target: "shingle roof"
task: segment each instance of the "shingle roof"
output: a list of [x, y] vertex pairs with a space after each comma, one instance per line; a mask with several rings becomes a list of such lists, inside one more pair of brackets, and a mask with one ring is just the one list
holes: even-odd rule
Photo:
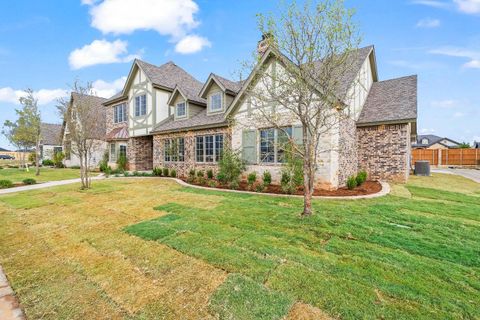
[[102, 105], [107, 99], [90, 95], [81, 95], [77, 93], [73, 92], [72, 97], [73, 101], [81, 101], [84, 103], [93, 104], [91, 109], [92, 114], [89, 118], [95, 119], [95, 130], [92, 134], [92, 138], [95, 139], [104, 140], [106, 133], [106, 112], [107, 112], [106, 108]]
[[163, 132], [180, 131], [185, 131], [202, 127], [212, 127], [210, 126], [218, 127], [227, 125], [227, 121], [223, 113], [219, 114], [211, 115], [207, 115], [207, 111], [205, 107], [205, 109], [193, 116], [187, 119], [181, 120], [175, 120], [173, 115], [169, 117], [165, 120], [161, 122], [156, 126], [152, 132], [159, 133]]
[[51, 145], [58, 146], [62, 145], [62, 134], [61, 136], [62, 128], [62, 124], [41, 123], [41, 144], [44, 145]]
[[238, 93], [241, 89], [243, 85], [244, 81], [232, 81], [216, 74], [213, 74], [213, 75], [226, 89], [231, 91], [235, 93]]
[[[415, 144], [412, 144], [412, 147], [428, 147], [437, 143], [439, 143], [443, 145], [449, 147], [442, 142], [443, 140], [447, 140], [453, 143], [458, 144], [460, 144], [459, 143], [451, 139], [429, 134], [431, 135], [418, 135]], [[429, 143], [425, 144], [422, 144], [422, 139], [427, 139]]]
[[404, 77], [378, 82], [374, 82], [362, 110], [357, 123], [361, 125], [370, 124], [412, 120], [417, 118], [417, 75]]

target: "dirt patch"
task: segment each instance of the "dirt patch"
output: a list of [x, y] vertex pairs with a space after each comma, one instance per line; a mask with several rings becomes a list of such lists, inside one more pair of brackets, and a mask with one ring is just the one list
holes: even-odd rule
[[[345, 196], [357, 196], [374, 194], [380, 192], [382, 188], [381, 184], [377, 181], [366, 181], [365, 183], [351, 190], [345, 187], [334, 190], [315, 189], [313, 196], [336, 196], [340, 197]], [[273, 184], [266, 187], [262, 193], [279, 194], [285, 194], [282, 190], [280, 185]], [[256, 191], [251, 189], [246, 181], [241, 181], [237, 190], [242, 191]], [[215, 188], [220, 189], [229, 189], [229, 187], [221, 184], [217, 181], [213, 180], [216, 184]], [[196, 182], [189, 182], [184, 178], [180, 178], [185, 182], [191, 184], [206, 187], [210, 187], [205, 184], [200, 184]], [[303, 195], [303, 187], [301, 187], [292, 195]]]
[[331, 317], [321, 310], [310, 305], [298, 302], [292, 307], [286, 319], [287, 320], [329, 320], [336, 319]]

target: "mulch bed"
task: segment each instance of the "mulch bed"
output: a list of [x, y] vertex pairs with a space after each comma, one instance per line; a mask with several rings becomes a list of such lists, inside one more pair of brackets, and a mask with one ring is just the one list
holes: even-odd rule
[[[377, 181], [366, 181], [365, 183], [355, 189], [351, 190], [345, 187], [335, 190], [331, 190], [315, 189], [313, 196], [356, 196], [374, 194], [380, 192], [382, 188], [381, 184]], [[282, 191], [281, 186], [273, 184], [264, 189], [263, 193], [278, 194], [285, 194]], [[238, 189], [236, 190], [243, 191], [255, 191], [254, 189], [250, 190], [246, 181], [241, 181]], [[185, 182], [198, 186], [209, 187], [208, 185], [202, 185], [196, 182], [192, 183], [191, 182], [187, 182], [185, 178], [180, 178]], [[217, 189], [229, 189], [229, 187], [225, 185], [222, 185], [217, 182]], [[303, 187], [301, 187], [293, 195], [303, 195]]]

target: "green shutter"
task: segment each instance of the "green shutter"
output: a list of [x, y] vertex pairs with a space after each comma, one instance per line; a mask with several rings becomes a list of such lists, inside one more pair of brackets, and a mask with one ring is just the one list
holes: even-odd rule
[[296, 144], [302, 145], [303, 143], [303, 127], [301, 126], [293, 126], [292, 133], [293, 139]]
[[256, 130], [244, 130], [242, 136], [242, 157], [245, 162], [249, 164], [253, 164], [257, 162], [256, 143]]

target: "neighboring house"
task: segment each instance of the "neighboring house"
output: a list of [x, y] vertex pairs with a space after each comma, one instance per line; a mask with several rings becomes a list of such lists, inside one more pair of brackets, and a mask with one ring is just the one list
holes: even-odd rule
[[412, 146], [412, 148], [417, 149], [444, 149], [459, 148], [461, 144], [451, 139], [437, 136], [435, 135], [418, 135], [416, 141]]
[[[106, 151], [107, 145], [105, 141], [106, 129], [106, 111], [102, 103], [106, 101], [106, 99], [100, 97], [88, 95], [82, 95], [75, 93], [71, 93], [70, 102], [67, 112], [67, 117], [74, 116], [71, 109], [74, 109], [75, 103], [79, 103], [79, 101], [90, 104], [94, 107], [91, 108], [92, 114], [91, 118], [96, 120], [95, 125], [92, 129], [91, 136], [95, 146], [95, 149], [89, 160], [91, 167], [97, 167], [102, 159]], [[80, 165], [80, 161], [78, 156], [71, 149], [75, 150], [75, 146], [71, 139], [67, 121], [64, 121], [63, 126], [63, 144], [65, 152], [65, 157], [64, 164], [68, 167]]]
[[41, 130], [40, 153], [40, 158], [43, 162], [43, 160], [52, 160], [55, 153], [63, 151], [62, 142], [62, 125], [59, 124], [41, 123]]
[[[256, 171], [260, 174], [269, 169], [277, 183], [280, 178], [281, 163], [275, 140], [279, 133], [275, 130], [253, 120], [246, 88], [257, 84], [255, 69], [245, 82], [232, 81], [212, 73], [204, 84], [172, 62], [157, 66], [135, 59], [124, 88], [120, 93], [104, 102], [107, 112], [107, 137], [112, 165], [119, 152], [126, 152], [131, 170], [150, 170], [155, 167], [176, 168], [178, 175], [187, 175], [190, 169], [217, 169], [217, 163], [222, 150], [229, 146], [241, 152], [244, 159], [248, 164], [248, 171]], [[341, 80], [344, 84], [342, 90], [352, 98], [345, 102], [350, 108], [353, 115], [322, 138], [322, 142], [329, 145], [329, 151], [319, 154], [317, 181], [318, 187], [335, 188], [345, 185], [348, 176], [353, 175], [360, 169], [366, 169], [371, 178], [407, 181], [409, 172], [411, 141], [416, 135], [417, 101], [417, 77], [413, 76], [384, 81], [378, 81], [374, 46], [358, 49], [353, 62], [354, 68]], [[281, 67], [280, 54], [271, 49], [263, 50], [263, 43], [259, 42], [260, 65]], [[288, 133], [297, 141], [301, 140], [301, 127], [296, 123], [287, 123]], [[175, 145], [175, 154], [170, 153]]]
[[476, 149], [480, 149], [480, 142], [476, 142], [476, 140], [473, 144], [473, 148]]

